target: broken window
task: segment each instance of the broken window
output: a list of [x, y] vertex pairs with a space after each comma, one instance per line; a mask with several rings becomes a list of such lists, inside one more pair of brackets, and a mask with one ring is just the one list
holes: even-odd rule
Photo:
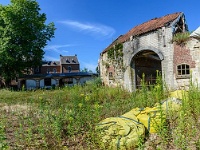
[[185, 64], [180, 64], [182, 65], [178, 65], [177, 68], [177, 77], [180, 78], [186, 78], [190, 77], [190, 69], [189, 65]]

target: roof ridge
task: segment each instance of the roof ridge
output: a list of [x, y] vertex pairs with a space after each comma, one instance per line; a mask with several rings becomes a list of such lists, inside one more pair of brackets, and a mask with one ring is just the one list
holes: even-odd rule
[[166, 25], [166, 23], [168, 23], [175, 20], [178, 16], [182, 14], [184, 12], [174, 12], [176, 13], [168, 14], [166, 15], [158, 18], [156, 17], [147, 21], [137, 25], [132, 28], [127, 32], [121, 36], [120, 36], [109, 45], [103, 52], [103, 53], [107, 51], [107, 49], [108, 49], [115, 43], [122, 43], [126, 41], [131, 37], [129, 36], [136, 36], [152, 31], [157, 29]]

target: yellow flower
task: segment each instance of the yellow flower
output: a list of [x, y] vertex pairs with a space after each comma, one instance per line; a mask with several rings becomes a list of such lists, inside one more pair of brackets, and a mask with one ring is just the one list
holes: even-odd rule
[[79, 108], [80, 108], [84, 105], [81, 103], [78, 104]]
[[69, 108], [68, 114], [72, 114], [72, 110], [70, 109]]
[[73, 117], [69, 117], [69, 121], [73, 121]]
[[84, 96], [83, 92], [82, 94], [80, 94], [81, 97], [85, 97]]
[[100, 106], [100, 105], [96, 103], [95, 105], [94, 103], [94, 108], [97, 109], [102, 108], [104, 106]]
[[89, 101], [90, 100], [90, 96], [86, 95], [85, 100], [85, 101]]

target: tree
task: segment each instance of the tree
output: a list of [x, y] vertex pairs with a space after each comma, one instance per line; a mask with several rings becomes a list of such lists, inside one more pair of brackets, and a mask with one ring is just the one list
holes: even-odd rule
[[8, 84], [11, 79], [28, 71], [32, 68], [39, 66], [43, 57], [44, 53], [43, 49], [54, 35], [55, 28], [53, 23], [45, 24], [46, 20], [46, 14], [40, 12], [40, 8], [38, 3], [34, 0], [11, 0], [11, 4], [4, 6], [0, 5], [0, 67], [0, 74], [5, 80]]
[[82, 72], [86, 72], [93, 73], [92, 70], [88, 70], [88, 68], [85, 68], [80, 71]]

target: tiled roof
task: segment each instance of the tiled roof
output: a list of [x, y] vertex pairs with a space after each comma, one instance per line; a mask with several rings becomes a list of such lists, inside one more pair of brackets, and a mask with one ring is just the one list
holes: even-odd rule
[[169, 14], [165, 16], [159, 18], [155, 18], [148, 21], [144, 23], [137, 26], [136, 26], [130, 30], [125, 34], [121, 36], [120, 36], [109, 46], [103, 51], [103, 53], [107, 51], [110, 47], [116, 43], [122, 43], [130, 39], [131, 36], [137, 36], [148, 32], [153, 31], [157, 29], [167, 25], [169, 26], [171, 22], [172, 22], [182, 14], [181, 12], [176, 12], [178, 13]]
[[60, 61], [43, 61], [42, 64], [42, 66], [59, 66], [60, 65]]
[[75, 56], [62, 56], [61, 54], [60, 59], [61, 64], [79, 64], [76, 54]]

